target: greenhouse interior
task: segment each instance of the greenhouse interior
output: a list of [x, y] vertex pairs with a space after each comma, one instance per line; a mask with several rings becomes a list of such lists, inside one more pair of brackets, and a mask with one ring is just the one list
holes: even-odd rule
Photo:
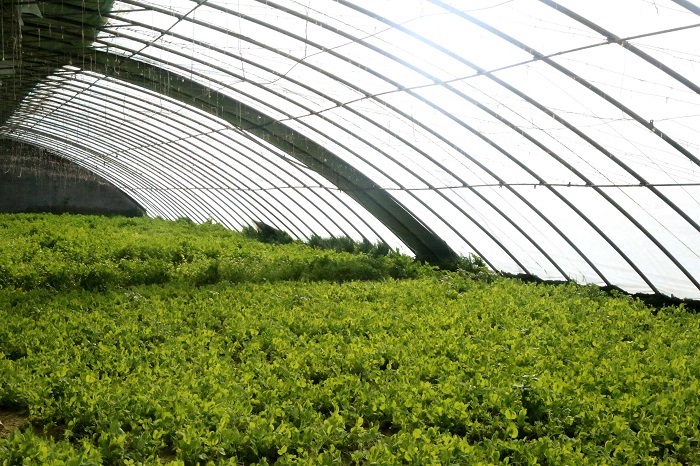
[[0, 69], [0, 130], [5, 165], [32, 150], [64, 160], [119, 191], [122, 201], [152, 217], [213, 221], [235, 231], [260, 222], [303, 240], [315, 235], [380, 241], [422, 261], [443, 265], [458, 256], [477, 256], [493, 271], [551, 281], [566, 281], [691, 300], [700, 299], [700, 36], [700, 6], [688, 0], [555, 1], [551, 0], [167, 0], [163, 1], [61, 0], [39, 1], [3, 0]]
[[285, 466], [700, 465], [700, 0], [0, 0], [0, 465]]

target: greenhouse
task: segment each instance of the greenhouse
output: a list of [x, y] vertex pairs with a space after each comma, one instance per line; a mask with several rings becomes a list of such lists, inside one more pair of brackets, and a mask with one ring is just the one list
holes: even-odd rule
[[478, 256], [494, 271], [691, 299], [700, 297], [700, 6], [688, 0], [555, 1], [551, 0], [175, 0], [159, 1], [61, 0], [39, 1], [3, 0], [0, 69], [0, 138], [49, 151], [109, 181], [153, 217], [212, 220], [236, 231], [259, 221], [304, 240], [314, 235], [382, 241], [431, 264], [449, 263], [455, 256]]
[[700, 2], [687, 0], [0, 0], [0, 465], [292, 466], [700, 465]]

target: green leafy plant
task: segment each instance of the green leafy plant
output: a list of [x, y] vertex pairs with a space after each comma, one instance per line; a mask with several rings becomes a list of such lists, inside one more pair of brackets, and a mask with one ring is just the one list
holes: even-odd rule
[[288, 244], [294, 241], [292, 237], [287, 232], [273, 227], [261, 221], [256, 221], [254, 226], [247, 226], [242, 229], [243, 236], [265, 243], [272, 244]]
[[[0, 292], [0, 413], [21, 412], [29, 423], [0, 436], [0, 464], [448, 464], [700, 464], [700, 358], [700, 316], [675, 307], [652, 311], [629, 296], [611, 296], [591, 287], [536, 284], [494, 276], [487, 280], [474, 280], [474, 272], [438, 271], [399, 255], [376, 257], [321, 250], [298, 244], [274, 246], [252, 241], [214, 225], [143, 219], [104, 219], [69, 216], [0, 216], [2, 268], [9, 273]], [[92, 270], [112, 272], [99, 293], [82, 285], [80, 279]], [[168, 270], [168, 281], [146, 284], [137, 271]], [[50, 231], [61, 231], [60, 238], [43, 243]]]
[[[375, 252], [363, 255], [337, 254], [331, 251], [313, 252], [309, 247], [285, 237], [280, 231], [261, 233], [255, 228], [254, 240], [210, 222], [198, 225], [186, 218], [170, 222], [159, 219], [100, 218], [75, 215], [0, 215], [0, 221], [6, 226], [5, 233], [0, 239], [0, 287], [28, 290], [40, 288], [59, 290], [84, 289], [101, 292], [111, 288], [120, 288], [144, 284], [187, 283], [200, 286], [225, 281], [237, 283], [244, 281], [316, 280], [340, 281], [396, 278], [431, 273], [431, 269], [396, 253], [387, 258]], [[259, 234], [271, 242], [284, 244], [277, 247], [259, 241]]]

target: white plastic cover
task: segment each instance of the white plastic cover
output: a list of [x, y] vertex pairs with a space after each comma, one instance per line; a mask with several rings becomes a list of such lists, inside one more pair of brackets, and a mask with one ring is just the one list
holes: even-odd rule
[[[700, 56], [700, 9], [686, 2], [667, 0], [558, 0], [342, 0], [134, 1], [117, 2], [94, 46], [120, 57], [132, 58], [227, 95], [305, 137], [369, 177], [460, 254], [480, 254], [494, 269], [619, 287], [632, 292], [656, 292], [688, 298], [700, 298]], [[85, 71], [66, 77], [65, 73], [39, 86], [1, 130], [0, 134], [50, 147], [110, 179], [144, 205], [152, 215], [212, 217], [236, 229], [259, 219], [304, 238], [314, 233], [386, 239], [400, 248], [402, 242], [329, 180], [271, 144], [220, 119], [151, 92], [140, 91], [112, 76]]]

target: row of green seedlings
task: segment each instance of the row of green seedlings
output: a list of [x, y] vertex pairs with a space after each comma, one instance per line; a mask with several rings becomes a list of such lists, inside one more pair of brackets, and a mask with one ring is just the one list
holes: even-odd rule
[[[356, 254], [360, 253], [377, 257], [399, 254], [398, 250], [392, 250], [388, 244], [382, 241], [372, 243], [367, 238], [357, 241], [347, 236], [339, 237], [328, 237], [324, 238], [316, 234], [313, 234], [305, 244], [317, 249]], [[242, 229], [242, 234], [248, 238], [270, 244], [289, 244], [295, 241], [286, 231], [278, 229], [260, 221], [255, 221], [255, 226], [247, 226]], [[449, 268], [455, 270], [462, 270], [467, 272], [485, 274], [489, 271], [484, 261], [478, 256], [471, 255], [467, 257], [460, 256], [455, 259], [453, 265]]]
[[[382, 241], [374, 243], [365, 238], [361, 241], [356, 241], [349, 237], [333, 237], [323, 238], [318, 235], [313, 234], [305, 244], [315, 248], [325, 250], [333, 250], [337, 252], [344, 252], [356, 254], [362, 253], [375, 256], [386, 256], [396, 252], [391, 249], [389, 245]], [[247, 237], [264, 243], [273, 244], [292, 244], [295, 240], [286, 231], [275, 228], [263, 222], [256, 221], [254, 226], [247, 226], [242, 229], [242, 234]]]

